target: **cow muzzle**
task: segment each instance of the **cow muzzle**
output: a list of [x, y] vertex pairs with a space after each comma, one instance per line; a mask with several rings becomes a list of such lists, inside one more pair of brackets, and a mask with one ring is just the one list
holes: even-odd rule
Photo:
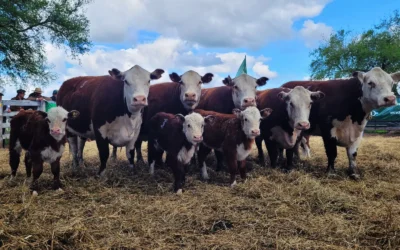
[[147, 100], [146, 96], [137, 96], [133, 98], [132, 106], [136, 107], [141, 106], [147, 106]]
[[196, 143], [201, 143], [203, 140], [203, 136], [201, 135], [199, 136], [193, 136], [193, 137], [192, 141]]
[[57, 136], [62, 134], [62, 132], [60, 128], [52, 128], [50, 131], [51, 135], [53, 135]]
[[258, 129], [255, 129], [251, 130], [251, 135], [255, 137], [259, 136], [260, 134], [260, 130]]
[[384, 106], [391, 106], [396, 105], [396, 98], [393, 94], [392, 96], [388, 96], [384, 97]]
[[197, 101], [196, 96], [196, 94], [194, 93], [185, 93], [185, 97], [184, 100], [185, 104], [186, 104], [191, 107], [191, 106], [195, 105]]
[[242, 102], [242, 107], [243, 109], [248, 107], [255, 106], [256, 106], [256, 103], [254, 98], [244, 98]]
[[299, 130], [306, 130], [310, 128], [310, 123], [308, 122], [300, 122], [296, 124], [295, 128]]

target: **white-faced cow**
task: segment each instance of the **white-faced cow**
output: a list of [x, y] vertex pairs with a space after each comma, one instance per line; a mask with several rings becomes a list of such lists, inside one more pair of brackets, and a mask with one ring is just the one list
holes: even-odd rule
[[[255, 78], [246, 74], [241, 74], [241, 75], [233, 79], [229, 76], [224, 79], [223, 84], [227, 86], [203, 89], [199, 105], [196, 107], [199, 109], [213, 111], [226, 114], [231, 114], [233, 109], [236, 108], [242, 110], [250, 106], [256, 106], [256, 91], [257, 87], [265, 85], [269, 79], [266, 77]], [[214, 151], [217, 159], [217, 171], [221, 170], [223, 165], [222, 153], [218, 151]]]
[[102, 174], [105, 168], [109, 155], [109, 144], [120, 147], [125, 146], [128, 159], [131, 167], [133, 167], [133, 158], [134, 144], [138, 136], [142, 122], [142, 116], [143, 108], [149, 104], [147, 99], [151, 80], [159, 79], [164, 71], [160, 68], [151, 73], [136, 64], [135, 66], [125, 72], [121, 72], [115, 68], [109, 71], [109, 75], [90, 77], [78, 77], [67, 80], [62, 85], [58, 93], [57, 104], [68, 110], [76, 109], [81, 113], [80, 117], [69, 123], [67, 129], [69, 133], [68, 137], [74, 160], [74, 165], [78, 165], [81, 160], [84, 143], [87, 138], [96, 140], [97, 145], [101, 162], [98, 174]]
[[364, 129], [367, 123], [367, 119], [371, 111], [374, 109], [396, 105], [396, 97], [392, 91], [393, 84], [400, 80], [400, 72], [389, 74], [380, 68], [376, 67], [367, 72], [362, 72], [358, 71], [353, 73], [354, 78], [339, 80], [317, 81], [294, 81], [284, 84], [283, 87], [292, 88], [296, 86], [303, 86], [307, 88], [311, 91], [321, 91], [325, 93], [326, 97], [312, 107], [310, 118], [311, 128], [307, 133], [314, 135], [321, 135], [323, 139], [328, 160], [328, 166], [327, 171], [331, 172], [334, 171], [334, 163], [337, 156], [337, 146], [346, 147], [349, 163], [348, 173], [351, 178], [356, 179], [361, 178], [356, 163], [357, 151], [362, 139]]
[[203, 141], [199, 148], [198, 155], [199, 166], [201, 166], [202, 178], [204, 179], [208, 179], [207, 167], [205, 163], [205, 159], [212, 149], [221, 152], [226, 162], [230, 172], [230, 185], [233, 187], [236, 183], [236, 175], [238, 168], [238, 161], [240, 162], [239, 171], [242, 179], [246, 178], [245, 158], [250, 154], [255, 137], [260, 136], [260, 131], [259, 127], [262, 119], [268, 117], [273, 111], [268, 108], [260, 111], [255, 107], [247, 107], [244, 111], [237, 109], [232, 110], [234, 114], [225, 114], [212, 111], [207, 111], [198, 109], [194, 110], [205, 117], [214, 117], [210, 122], [206, 122], [203, 137]]
[[310, 128], [309, 116], [313, 102], [318, 100], [324, 97], [324, 93], [320, 91], [313, 92], [308, 90], [301, 86], [297, 86], [293, 89], [283, 88], [278, 88], [270, 89], [258, 92], [257, 97], [257, 105], [259, 109], [270, 108], [275, 111], [268, 118], [263, 120], [260, 127], [261, 131], [261, 136], [256, 140], [260, 162], [264, 163], [264, 157], [262, 149], [262, 141], [264, 140], [269, 154], [271, 165], [272, 167], [276, 167], [279, 148], [286, 149], [287, 159], [287, 164], [285, 169], [289, 170], [292, 166], [293, 149], [301, 132]]
[[30, 178], [33, 167], [33, 179], [30, 188], [33, 195], [37, 195], [38, 185], [38, 180], [43, 170], [43, 163], [46, 162], [51, 165], [51, 170], [54, 176], [53, 188], [58, 191], [62, 191], [59, 177], [60, 173], [60, 159], [64, 151], [64, 147], [66, 142], [66, 123], [71, 121], [79, 116], [79, 112], [74, 110], [68, 112], [60, 106], [50, 109], [48, 113], [33, 110], [21, 111], [11, 119], [10, 125], [11, 129], [10, 134], [9, 154], [10, 156], [9, 161], [11, 169], [11, 179], [15, 178], [20, 161], [20, 156], [22, 149], [26, 150], [25, 155], [25, 164], [27, 177]]
[[[202, 85], [211, 82], [213, 75], [212, 73], [207, 73], [203, 76], [192, 70], [190, 70], [179, 76], [176, 72], [169, 75], [172, 82], [161, 83], [150, 86], [148, 101], [149, 106], [144, 109], [143, 118], [143, 123], [140, 131], [140, 135], [135, 145], [138, 161], [142, 161], [143, 159], [141, 151], [141, 144], [143, 140], [147, 140], [148, 132], [148, 122], [153, 116], [159, 112], [164, 112], [174, 114], [181, 114], [185, 115], [187, 114], [197, 107], [200, 99]], [[113, 158], [116, 158], [116, 148], [113, 149]], [[157, 161], [157, 165], [162, 163]], [[134, 155], [131, 156], [133, 159]]]
[[149, 120], [148, 162], [150, 167], [150, 174], [154, 174], [154, 166], [156, 161], [161, 161], [162, 155], [165, 150], [167, 152], [166, 159], [166, 165], [172, 169], [175, 178], [174, 191], [181, 195], [182, 189], [185, 182], [185, 174], [184, 165], [188, 164], [194, 155], [196, 146], [203, 141], [203, 135], [205, 119], [199, 113], [194, 113], [184, 116], [180, 114], [176, 115], [163, 112], [158, 113]]

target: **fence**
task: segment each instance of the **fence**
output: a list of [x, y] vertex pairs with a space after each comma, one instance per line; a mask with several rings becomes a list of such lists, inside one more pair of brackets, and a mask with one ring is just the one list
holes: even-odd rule
[[18, 100], [2, 100], [4, 101], [0, 101], [0, 140], [4, 149], [5, 145], [5, 141], [7, 138], [8, 140], [10, 135], [8, 129], [9, 131], [10, 125], [10, 119], [18, 113], [18, 111], [12, 112], [8, 112], [4, 110], [4, 106], [12, 106], [33, 107], [38, 107], [37, 109], [42, 111], [46, 111], [46, 102], [44, 101], [40, 101]]
[[400, 131], [400, 121], [398, 120], [387, 120], [383, 121], [375, 120], [371, 120], [367, 122], [366, 130], [378, 130], [395, 131]]

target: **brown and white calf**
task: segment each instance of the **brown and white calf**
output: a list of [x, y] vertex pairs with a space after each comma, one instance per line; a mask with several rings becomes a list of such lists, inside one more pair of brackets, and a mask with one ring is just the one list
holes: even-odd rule
[[154, 175], [154, 166], [156, 162], [161, 160], [164, 151], [166, 151], [166, 165], [172, 169], [175, 178], [174, 191], [181, 195], [182, 189], [185, 182], [185, 174], [184, 165], [188, 164], [194, 155], [196, 146], [202, 142], [205, 120], [200, 114], [194, 113], [184, 116], [180, 114], [176, 115], [163, 112], [159, 112], [149, 120], [148, 160], [150, 168], [150, 174]]
[[27, 177], [30, 177], [33, 167], [33, 178], [31, 188], [33, 195], [37, 195], [37, 181], [43, 170], [43, 163], [46, 162], [51, 165], [51, 170], [54, 176], [53, 189], [61, 191], [61, 185], [59, 177], [60, 171], [60, 159], [64, 151], [64, 147], [66, 142], [66, 125], [67, 121], [72, 120], [79, 116], [79, 112], [75, 110], [68, 112], [60, 106], [50, 109], [48, 113], [30, 110], [26, 111], [20, 111], [17, 115], [13, 117], [10, 123], [11, 127], [9, 150], [9, 161], [11, 169], [11, 179], [15, 178], [20, 161], [20, 156], [22, 149], [26, 150], [25, 155], [25, 164]]
[[[229, 76], [224, 79], [223, 83], [225, 86], [203, 89], [201, 93], [201, 98], [197, 108], [198, 109], [213, 111], [228, 114], [232, 114], [232, 110], [235, 108], [242, 110], [250, 106], [256, 106], [256, 91], [257, 87], [264, 86], [269, 79], [266, 77], [261, 77], [257, 79], [247, 74], [241, 74], [241, 75], [233, 79]], [[217, 159], [217, 171], [222, 169], [223, 158], [221, 152], [215, 150], [215, 154]]]
[[198, 155], [199, 166], [203, 166], [201, 171], [203, 179], [208, 179], [207, 167], [205, 163], [205, 159], [212, 149], [221, 152], [225, 160], [230, 172], [230, 185], [233, 187], [236, 183], [236, 175], [238, 167], [238, 160], [240, 163], [239, 171], [242, 178], [246, 178], [245, 160], [250, 153], [256, 137], [261, 133], [259, 128], [261, 120], [267, 117], [271, 114], [272, 110], [268, 108], [260, 111], [255, 107], [248, 107], [243, 111], [236, 109], [232, 110], [234, 114], [223, 114], [212, 111], [196, 110], [195, 111], [206, 117], [214, 117], [211, 121], [206, 123], [203, 137], [203, 141], [199, 148]]
[[319, 91], [315, 92], [312, 92], [301, 86], [298, 86], [292, 89], [284, 88], [277, 88], [260, 91], [257, 96], [257, 104], [259, 109], [270, 108], [274, 110], [274, 112], [267, 119], [263, 120], [260, 127], [261, 131], [261, 135], [256, 141], [260, 161], [264, 164], [264, 157], [262, 147], [262, 140], [266, 144], [272, 167], [276, 167], [279, 148], [286, 149], [287, 161], [286, 169], [290, 169], [292, 166], [293, 150], [301, 132], [310, 128], [309, 117], [313, 101], [316, 101], [324, 97], [324, 93]]
[[395, 73], [389, 74], [380, 68], [376, 67], [367, 72], [354, 72], [353, 78], [347, 79], [320, 81], [294, 81], [284, 84], [283, 87], [293, 88], [296, 86], [302, 86], [312, 91], [321, 91], [327, 94], [325, 98], [312, 107], [310, 118], [311, 126], [310, 130], [304, 132], [307, 134], [322, 136], [328, 160], [327, 172], [334, 171], [334, 163], [337, 156], [337, 146], [346, 147], [349, 164], [348, 173], [350, 178], [356, 179], [360, 178], [356, 164], [357, 151], [362, 139], [364, 130], [371, 111], [374, 109], [396, 105], [396, 97], [392, 91], [393, 85], [400, 81], [400, 71]]

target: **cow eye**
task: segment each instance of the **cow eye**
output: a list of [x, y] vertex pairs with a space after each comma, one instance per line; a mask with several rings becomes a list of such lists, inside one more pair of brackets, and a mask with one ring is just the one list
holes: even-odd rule
[[46, 120], [45, 118], [46, 122], [50, 123], [50, 121], [47, 117]]
[[245, 117], [245, 121], [248, 121], [247, 117], [246, 119]]
[[192, 125], [188, 124], [188, 128], [192, 127], [190, 126]]
[[294, 107], [294, 105], [291, 101], [290, 106], [293, 107]]
[[125, 81], [124, 79], [124, 83], [128, 85], [129, 85], [129, 84], [126, 79]]
[[67, 118], [65, 118], [61, 121], [66, 122], [67, 120]]
[[371, 88], [374, 88], [376, 86], [374, 82], [370, 82], [367, 84], [371, 86]]
[[238, 90], [238, 88], [235, 84], [234, 88], [237, 90]]
[[198, 85], [199, 83], [199, 85], [202, 84], [202, 81], [199, 81]]

